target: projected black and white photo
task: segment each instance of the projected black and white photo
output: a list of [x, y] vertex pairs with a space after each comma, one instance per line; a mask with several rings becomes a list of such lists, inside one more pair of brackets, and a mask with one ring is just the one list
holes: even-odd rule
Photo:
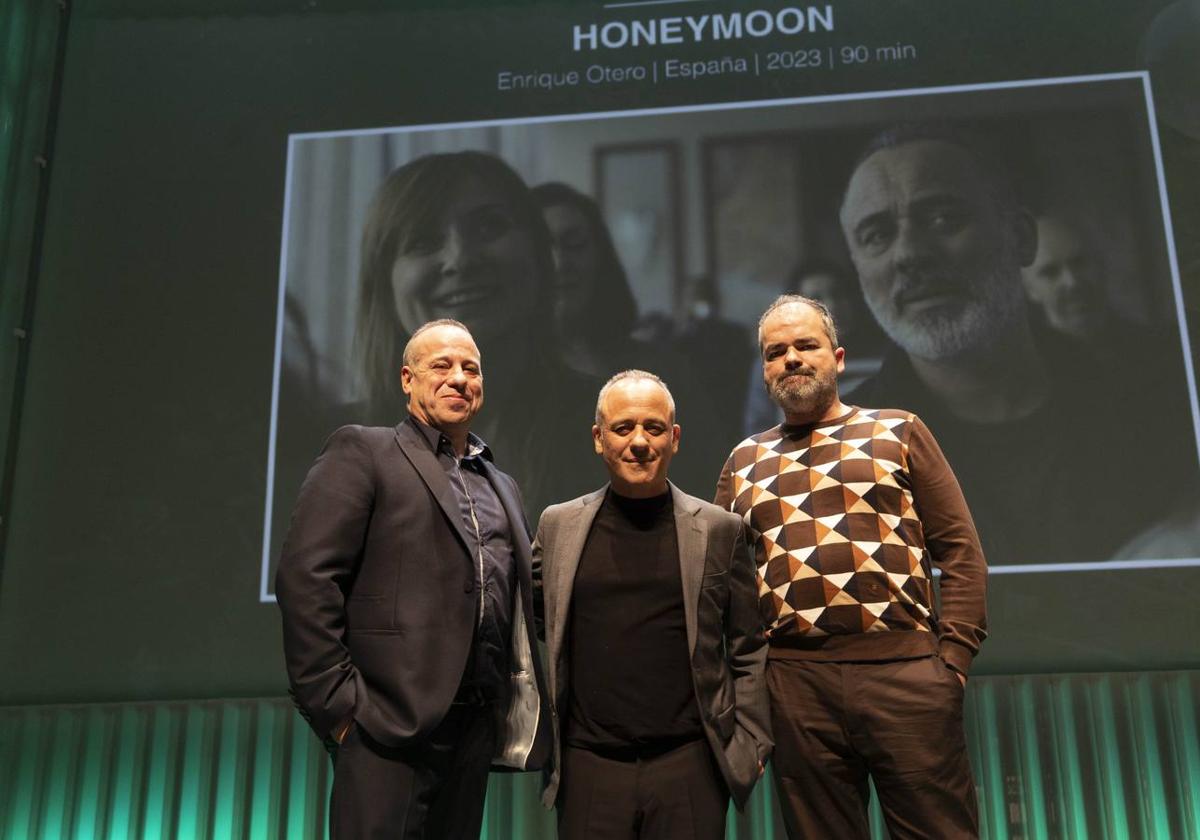
[[604, 480], [589, 436], [596, 393], [607, 375], [632, 366], [659, 373], [675, 391], [683, 439], [672, 476], [687, 492], [710, 497], [724, 459], [740, 440], [782, 420], [763, 392], [756, 345], [757, 316], [780, 293], [797, 292], [826, 301], [839, 323], [848, 366], [840, 387], [848, 404], [912, 409], [931, 427], [963, 486], [992, 569], [1013, 572], [1182, 563], [1200, 555], [1196, 390], [1143, 74], [1088, 79], [670, 110], [301, 135], [290, 138], [281, 274], [271, 458], [261, 596], [269, 600], [272, 567], [300, 481], [328, 434], [345, 422], [392, 425], [404, 418], [399, 355], [411, 329], [428, 319], [451, 316], [469, 325], [482, 351], [487, 391], [477, 430], [520, 486], [532, 521], [548, 505], [593, 489]]

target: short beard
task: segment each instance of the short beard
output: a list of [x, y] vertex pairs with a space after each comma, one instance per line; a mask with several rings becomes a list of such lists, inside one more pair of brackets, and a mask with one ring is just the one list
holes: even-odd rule
[[951, 309], [940, 308], [912, 316], [900, 316], [890, 293], [885, 300], [877, 300], [867, 295], [867, 302], [877, 322], [891, 340], [909, 355], [930, 361], [942, 361], [991, 347], [1024, 311], [1025, 304], [1018, 275], [1008, 266], [1001, 266], [984, 277], [971, 283], [971, 297], [962, 308]]
[[766, 384], [769, 395], [784, 411], [786, 415], [813, 418], [823, 415], [837, 398], [836, 374], [824, 376], [817, 373], [811, 374], [793, 374]]

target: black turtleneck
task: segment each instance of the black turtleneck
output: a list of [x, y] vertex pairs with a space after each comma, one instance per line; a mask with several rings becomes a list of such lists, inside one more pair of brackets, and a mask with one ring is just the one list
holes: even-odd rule
[[631, 499], [609, 490], [590, 530], [575, 577], [570, 614], [570, 712], [565, 731], [567, 744], [599, 752], [614, 751], [648, 755], [703, 736], [693, 687], [686, 634], [678, 547], [670, 492], [648, 499]]

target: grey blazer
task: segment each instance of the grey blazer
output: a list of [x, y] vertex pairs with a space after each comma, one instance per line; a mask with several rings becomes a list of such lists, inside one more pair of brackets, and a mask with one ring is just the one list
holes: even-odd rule
[[[738, 516], [671, 487], [680, 560], [687, 640], [691, 654], [693, 682], [705, 735], [737, 808], [742, 808], [759, 776], [759, 764], [768, 758], [772, 745], [764, 673], [767, 652], [758, 605], [756, 570], [744, 539], [742, 521]], [[569, 666], [565, 642], [575, 575], [584, 545], [607, 487], [585, 496], [545, 509], [533, 546], [533, 591], [535, 622], [548, 647], [548, 679], [553, 737], [552, 760], [546, 767], [543, 801], [547, 808], [554, 806], [560, 782], [561, 742], [560, 716], [569, 708]]]

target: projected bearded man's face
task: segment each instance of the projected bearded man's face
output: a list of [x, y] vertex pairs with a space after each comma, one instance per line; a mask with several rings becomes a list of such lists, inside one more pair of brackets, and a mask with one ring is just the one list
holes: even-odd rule
[[1019, 258], [1008, 224], [968, 152], [951, 143], [924, 139], [873, 153], [857, 167], [848, 184], [841, 212], [841, 223], [868, 305], [886, 334], [908, 354], [934, 362], [990, 346], [1024, 311]]
[[523, 329], [539, 270], [533, 240], [502, 190], [478, 177], [466, 175], [450, 188], [441, 207], [401, 235], [391, 274], [391, 281], [398, 321], [406, 329], [437, 318], [453, 318], [466, 324], [480, 344], [487, 345]]

